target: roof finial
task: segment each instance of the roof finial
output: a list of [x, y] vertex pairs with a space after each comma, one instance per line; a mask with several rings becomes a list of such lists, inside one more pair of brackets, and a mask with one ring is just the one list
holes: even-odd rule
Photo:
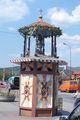
[[39, 14], [39, 21], [41, 21], [43, 17], [42, 14], [43, 10], [41, 8], [39, 11], [40, 16]]
[[43, 10], [41, 9], [38, 11], [40, 12], [40, 16], [42, 16], [42, 14]]

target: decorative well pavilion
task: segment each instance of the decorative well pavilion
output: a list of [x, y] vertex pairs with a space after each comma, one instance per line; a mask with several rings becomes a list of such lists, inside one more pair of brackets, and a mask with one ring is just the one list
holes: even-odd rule
[[[59, 65], [66, 65], [66, 62], [62, 60], [61, 61], [57, 55], [56, 38], [62, 35], [62, 32], [59, 27], [56, 27], [43, 21], [43, 17], [41, 16], [39, 16], [39, 18], [38, 22], [33, 23], [29, 25], [23, 27], [19, 29], [20, 34], [23, 36], [24, 40], [24, 44], [23, 55], [19, 58], [12, 60], [11, 62], [18, 64], [20, 64], [21, 69], [20, 82], [20, 106], [19, 113], [20, 115], [31, 116], [35, 116], [33, 117], [40, 116], [53, 116], [56, 114], [58, 105], [58, 98], [57, 94], [58, 88], [58, 79], [59, 73], [58, 69]], [[45, 54], [45, 40], [46, 38], [50, 38], [51, 54], [49, 56]], [[31, 56], [31, 38], [33, 38], [32, 40], [34, 39], [36, 43], [35, 47], [35, 51], [34, 55]]]

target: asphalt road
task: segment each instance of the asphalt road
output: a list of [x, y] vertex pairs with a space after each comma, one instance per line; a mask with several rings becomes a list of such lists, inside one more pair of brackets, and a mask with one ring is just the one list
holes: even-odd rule
[[63, 111], [67, 111], [62, 113], [64, 114], [64, 113], [68, 114], [73, 110], [74, 106], [75, 98], [74, 97], [74, 93], [70, 93], [60, 92], [58, 93], [59, 97], [62, 97], [63, 99]]

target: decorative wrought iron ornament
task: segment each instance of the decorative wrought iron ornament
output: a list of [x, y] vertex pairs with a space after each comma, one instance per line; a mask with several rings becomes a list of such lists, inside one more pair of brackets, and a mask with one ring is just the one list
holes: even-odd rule
[[20, 99], [21, 97], [20, 106], [23, 107], [31, 107], [32, 105], [32, 86], [33, 88], [32, 84], [33, 80], [33, 76], [31, 75], [27, 75], [23, 74], [25, 75], [21, 75], [21, 80], [22, 78], [21, 85], [21, 90]]
[[48, 75], [44, 74], [43, 75], [39, 74], [38, 76], [38, 80], [37, 85], [38, 86], [37, 91], [37, 107], [40, 108], [51, 108], [52, 106], [52, 75]]

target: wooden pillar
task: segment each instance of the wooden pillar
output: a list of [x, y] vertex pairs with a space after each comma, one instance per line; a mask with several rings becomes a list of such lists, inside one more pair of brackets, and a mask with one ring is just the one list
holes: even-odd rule
[[37, 50], [38, 44], [38, 31], [36, 29], [36, 41], [35, 52], [35, 56], [37, 54]]
[[26, 35], [24, 35], [24, 46], [23, 57], [27, 56], [26, 55]]
[[52, 63], [53, 69], [53, 90], [52, 95], [53, 93], [52, 97], [53, 95], [52, 100], [52, 116], [54, 116], [55, 112], [55, 89], [56, 91], [55, 86], [55, 82], [56, 70], [56, 63]]
[[28, 39], [28, 55], [30, 55], [30, 36]]
[[51, 56], [53, 56], [53, 34], [52, 32], [52, 36], [51, 39], [52, 37], [51, 44]]
[[57, 57], [57, 53], [56, 42], [56, 36], [54, 36], [54, 57]]
[[43, 39], [43, 55], [45, 55], [45, 43]]
[[32, 117], [35, 117], [36, 115], [36, 89], [37, 81], [36, 68], [37, 65], [36, 64], [38, 63], [34, 62], [34, 67], [35, 65], [34, 71], [33, 84], [33, 90], [32, 103]]
[[45, 53], [45, 47], [44, 36], [44, 31], [42, 31], [42, 40], [43, 44], [42, 42], [43, 46], [43, 56]]

